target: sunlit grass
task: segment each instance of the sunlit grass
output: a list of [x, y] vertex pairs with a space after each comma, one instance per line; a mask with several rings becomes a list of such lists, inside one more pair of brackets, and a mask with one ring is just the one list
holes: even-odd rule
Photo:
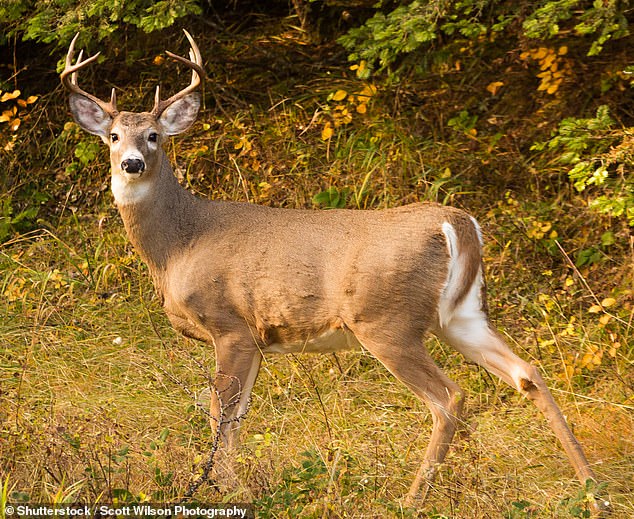
[[[198, 363], [214, 370], [211, 347], [177, 337], [161, 312], [141, 262], [129, 253], [115, 220], [104, 230], [89, 222], [80, 226], [87, 247], [68, 246], [77, 228], [37, 235], [3, 247], [2, 352], [2, 440], [3, 477], [9, 476], [11, 488], [33, 499], [51, 499], [56, 495], [91, 501], [121, 498], [173, 499], [183, 494], [205, 458], [211, 439], [211, 429], [184, 388], [196, 394], [206, 387], [207, 374]], [[335, 516], [373, 517], [384, 514], [416, 517], [398, 505], [415, 472], [431, 430], [430, 413], [367, 353], [266, 358], [242, 432], [244, 446], [237, 459], [244, 477], [231, 499], [256, 502], [264, 516], [285, 517], [284, 504], [289, 498], [305, 518], [328, 510]], [[449, 517], [505, 516], [526, 500], [542, 517], [570, 517], [566, 503], [580, 491], [563, 453], [535, 408], [514, 392], [433, 339], [427, 344], [436, 359], [467, 392], [466, 414], [455, 444], [424, 510]], [[584, 375], [564, 380], [565, 352], [575, 352], [599, 330], [594, 315], [584, 317], [576, 336], [561, 335], [570, 320], [561, 305], [543, 311], [544, 299], [532, 297], [529, 304], [504, 303], [508, 311], [493, 310], [523, 356], [541, 365], [551, 386], [607, 489], [618, 516], [626, 517], [631, 509], [631, 454], [632, 404], [627, 388], [625, 350]], [[558, 339], [552, 346], [536, 349], [535, 333]], [[223, 499], [217, 491], [204, 486], [197, 497], [213, 501]], [[80, 271], [90, 255], [92, 274]]]

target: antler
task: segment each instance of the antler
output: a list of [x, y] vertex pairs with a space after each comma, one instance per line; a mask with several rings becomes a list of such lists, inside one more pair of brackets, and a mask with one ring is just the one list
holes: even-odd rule
[[71, 43], [66, 57], [65, 68], [60, 75], [61, 82], [69, 92], [83, 96], [95, 102], [101, 109], [113, 118], [118, 112], [116, 105], [116, 96], [114, 87], [112, 90], [110, 102], [105, 102], [81, 89], [78, 85], [77, 78], [77, 72], [97, 59], [100, 54], [100, 52], [82, 61], [83, 51], [80, 51], [77, 61], [73, 66], [72, 62], [74, 55], [74, 47], [79, 35], [79, 31], [73, 39]]
[[201, 83], [201, 79], [205, 74], [203, 69], [202, 58], [199, 49], [191, 35], [185, 30], [183, 30], [191, 46], [189, 53], [189, 59], [183, 57], [166, 50], [167, 55], [192, 69], [192, 79], [190, 85], [168, 99], [160, 101], [160, 89], [157, 85], [155, 97], [155, 104], [151, 113], [157, 118], [161, 113], [176, 101], [184, 97], [197, 89]]

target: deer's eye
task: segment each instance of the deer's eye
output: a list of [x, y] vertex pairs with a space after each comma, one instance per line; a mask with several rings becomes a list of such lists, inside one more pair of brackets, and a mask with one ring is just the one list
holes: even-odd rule
[[114, 133], [111, 133], [110, 135], [110, 139], [112, 143], [118, 142], [119, 138], [118, 134]]
[[155, 132], [151, 132], [148, 137], [148, 141], [151, 142], [157, 142], [158, 138], [158, 134]]

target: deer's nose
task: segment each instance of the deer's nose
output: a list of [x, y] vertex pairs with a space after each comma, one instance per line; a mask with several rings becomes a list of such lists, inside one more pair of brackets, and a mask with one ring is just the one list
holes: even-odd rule
[[128, 173], [142, 173], [145, 168], [145, 164], [143, 160], [137, 159], [127, 159], [122, 161], [121, 166], [122, 170]]

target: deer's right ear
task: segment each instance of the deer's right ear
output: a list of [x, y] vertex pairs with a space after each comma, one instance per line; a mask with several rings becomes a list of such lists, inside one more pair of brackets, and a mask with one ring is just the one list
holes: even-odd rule
[[86, 131], [99, 136], [107, 142], [107, 138], [112, 121], [111, 116], [107, 113], [95, 102], [83, 95], [71, 93], [69, 100], [71, 111], [75, 121]]

